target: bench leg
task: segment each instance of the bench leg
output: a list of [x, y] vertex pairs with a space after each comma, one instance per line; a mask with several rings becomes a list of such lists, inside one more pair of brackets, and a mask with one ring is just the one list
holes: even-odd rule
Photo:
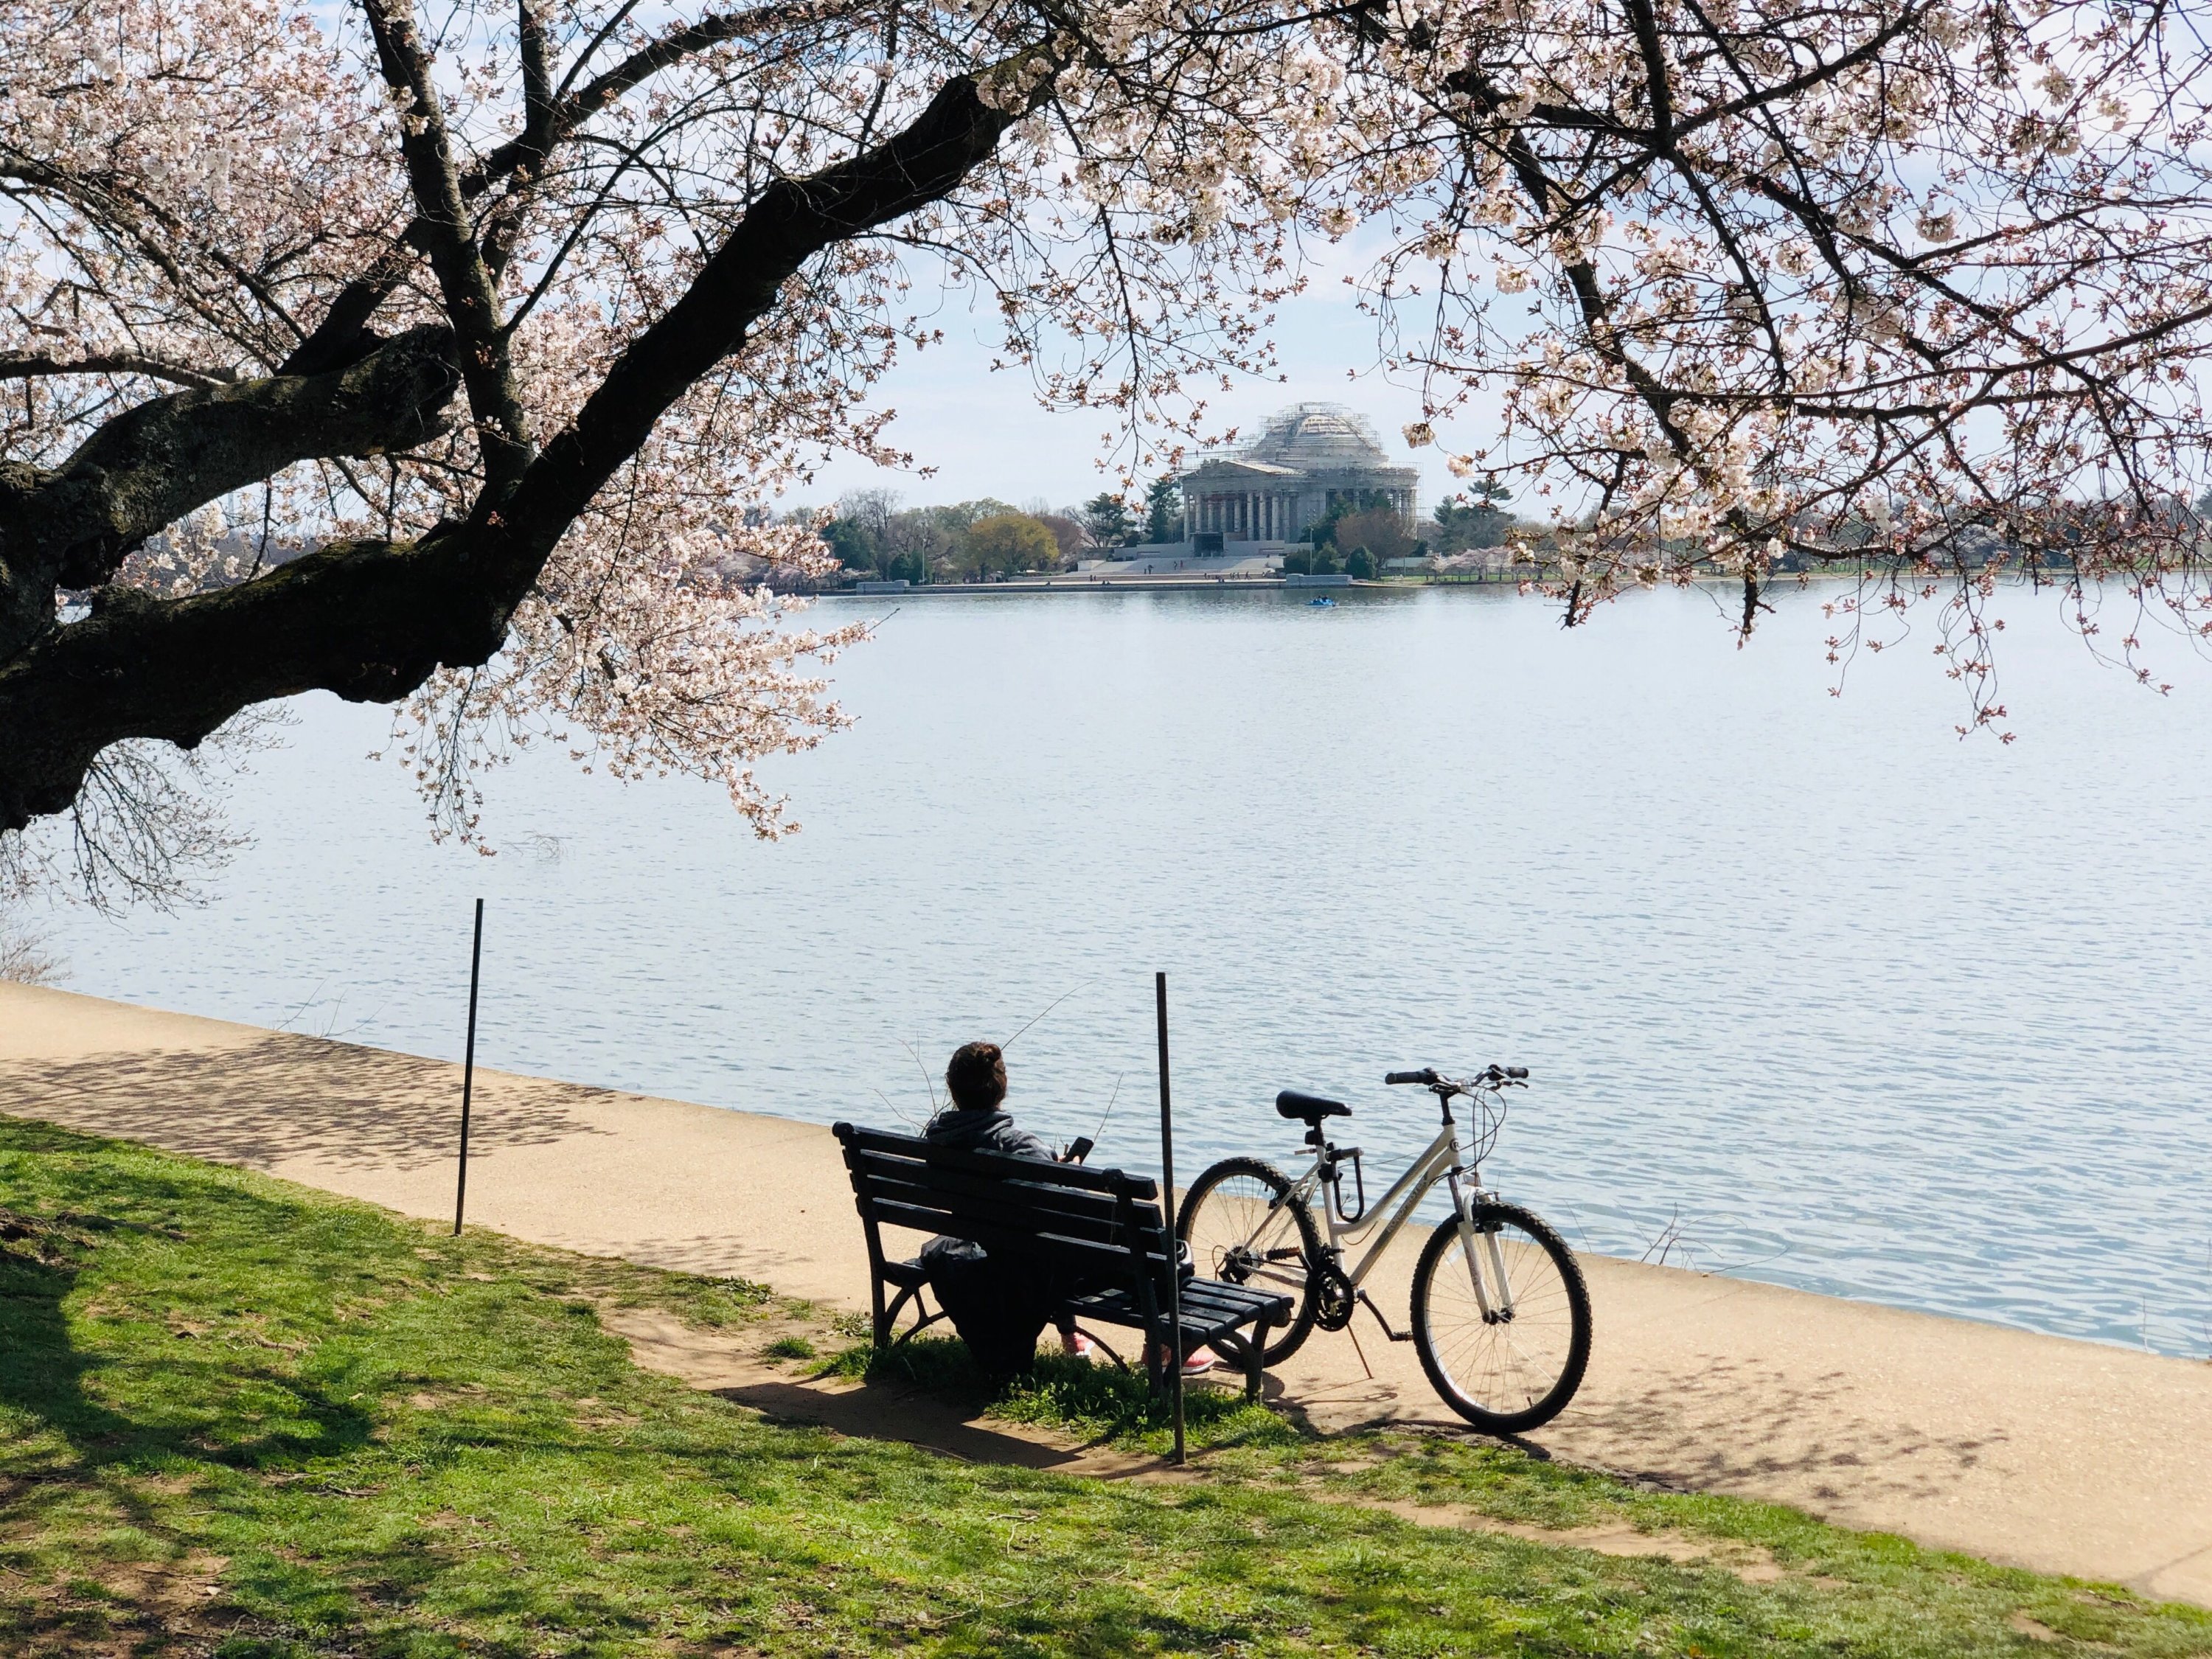
[[878, 1276], [872, 1280], [872, 1327], [873, 1347], [879, 1352], [889, 1346], [891, 1322], [908, 1292], [903, 1291], [887, 1311], [884, 1294], [884, 1280]]
[[1262, 1358], [1266, 1345], [1266, 1338], [1269, 1328], [1267, 1322], [1262, 1321], [1255, 1325], [1247, 1342], [1245, 1355], [1245, 1397], [1248, 1401], [1256, 1401], [1260, 1396], [1262, 1375]]
[[1098, 1349], [1105, 1353], [1117, 1369], [1127, 1373], [1131, 1369], [1117, 1351], [1095, 1332], [1078, 1325], [1074, 1328], [1081, 1334], [1089, 1339]]
[[[878, 1313], [874, 1346], [879, 1351], [893, 1346], [912, 1336], [942, 1315], [927, 1315], [921, 1287], [902, 1288], [886, 1310]], [[916, 1324], [902, 1336], [893, 1337], [898, 1317], [910, 1302], [914, 1304]]]

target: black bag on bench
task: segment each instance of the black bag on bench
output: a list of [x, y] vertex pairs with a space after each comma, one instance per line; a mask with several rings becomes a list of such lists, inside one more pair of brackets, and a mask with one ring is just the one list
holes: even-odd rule
[[1056, 1285], [1042, 1283], [1035, 1270], [994, 1260], [981, 1246], [968, 1241], [939, 1236], [929, 1240], [919, 1253], [933, 1293], [985, 1376], [996, 1386], [1030, 1368], [1039, 1338], [1060, 1298]]

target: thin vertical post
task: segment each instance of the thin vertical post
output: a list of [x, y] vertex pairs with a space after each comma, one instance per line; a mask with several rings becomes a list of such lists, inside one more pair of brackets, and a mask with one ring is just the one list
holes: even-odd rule
[[1166, 1237], [1170, 1336], [1166, 1361], [1170, 1377], [1175, 1462], [1179, 1466], [1186, 1462], [1183, 1375], [1182, 1331], [1180, 1317], [1180, 1260], [1176, 1243], [1175, 1180], [1173, 1164], [1166, 978], [1164, 971], [1155, 973], [1163, 1173], [1163, 1212]]
[[481, 896], [476, 900], [460, 1131], [455, 1217], [453, 1232], [457, 1237], [462, 1232], [465, 1208], [472, 1089], [474, 1047], [476, 1039], [484, 903]]

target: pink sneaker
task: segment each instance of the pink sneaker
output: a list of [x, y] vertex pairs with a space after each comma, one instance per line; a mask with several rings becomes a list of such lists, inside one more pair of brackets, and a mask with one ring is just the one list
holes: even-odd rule
[[1068, 1356], [1089, 1363], [1096, 1364], [1097, 1345], [1091, 1338], [1079, 1331], [1062, 1334], [1062, 1351]]
[[[1200, 1348], [1185, 1356], [1182, 1369], [1182, 1375], [1187, 1378], [1203, 1375], [1212, 1370], [1220, 1362], [1209, 1348]], [[1157, 1351], [1148, 1345], [1145, 1361], [1148, 1367], [1156, 1362]]]

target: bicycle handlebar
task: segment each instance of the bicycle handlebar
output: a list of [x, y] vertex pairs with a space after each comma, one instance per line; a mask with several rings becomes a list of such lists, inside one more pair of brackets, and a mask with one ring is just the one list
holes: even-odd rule
[[[1436, 1085], [1453, 1081], [1441, 1077], [1432, 1066], [1415, 1071], [1399, 1071], [1387, 1073], [1383, 1080], [1386, 1085]], [[1526, 1066], [1499, 1066], [1493, 1065], [1467, 1082], [1496, 1083], [1524, 1080], [1529, 1075]]]

